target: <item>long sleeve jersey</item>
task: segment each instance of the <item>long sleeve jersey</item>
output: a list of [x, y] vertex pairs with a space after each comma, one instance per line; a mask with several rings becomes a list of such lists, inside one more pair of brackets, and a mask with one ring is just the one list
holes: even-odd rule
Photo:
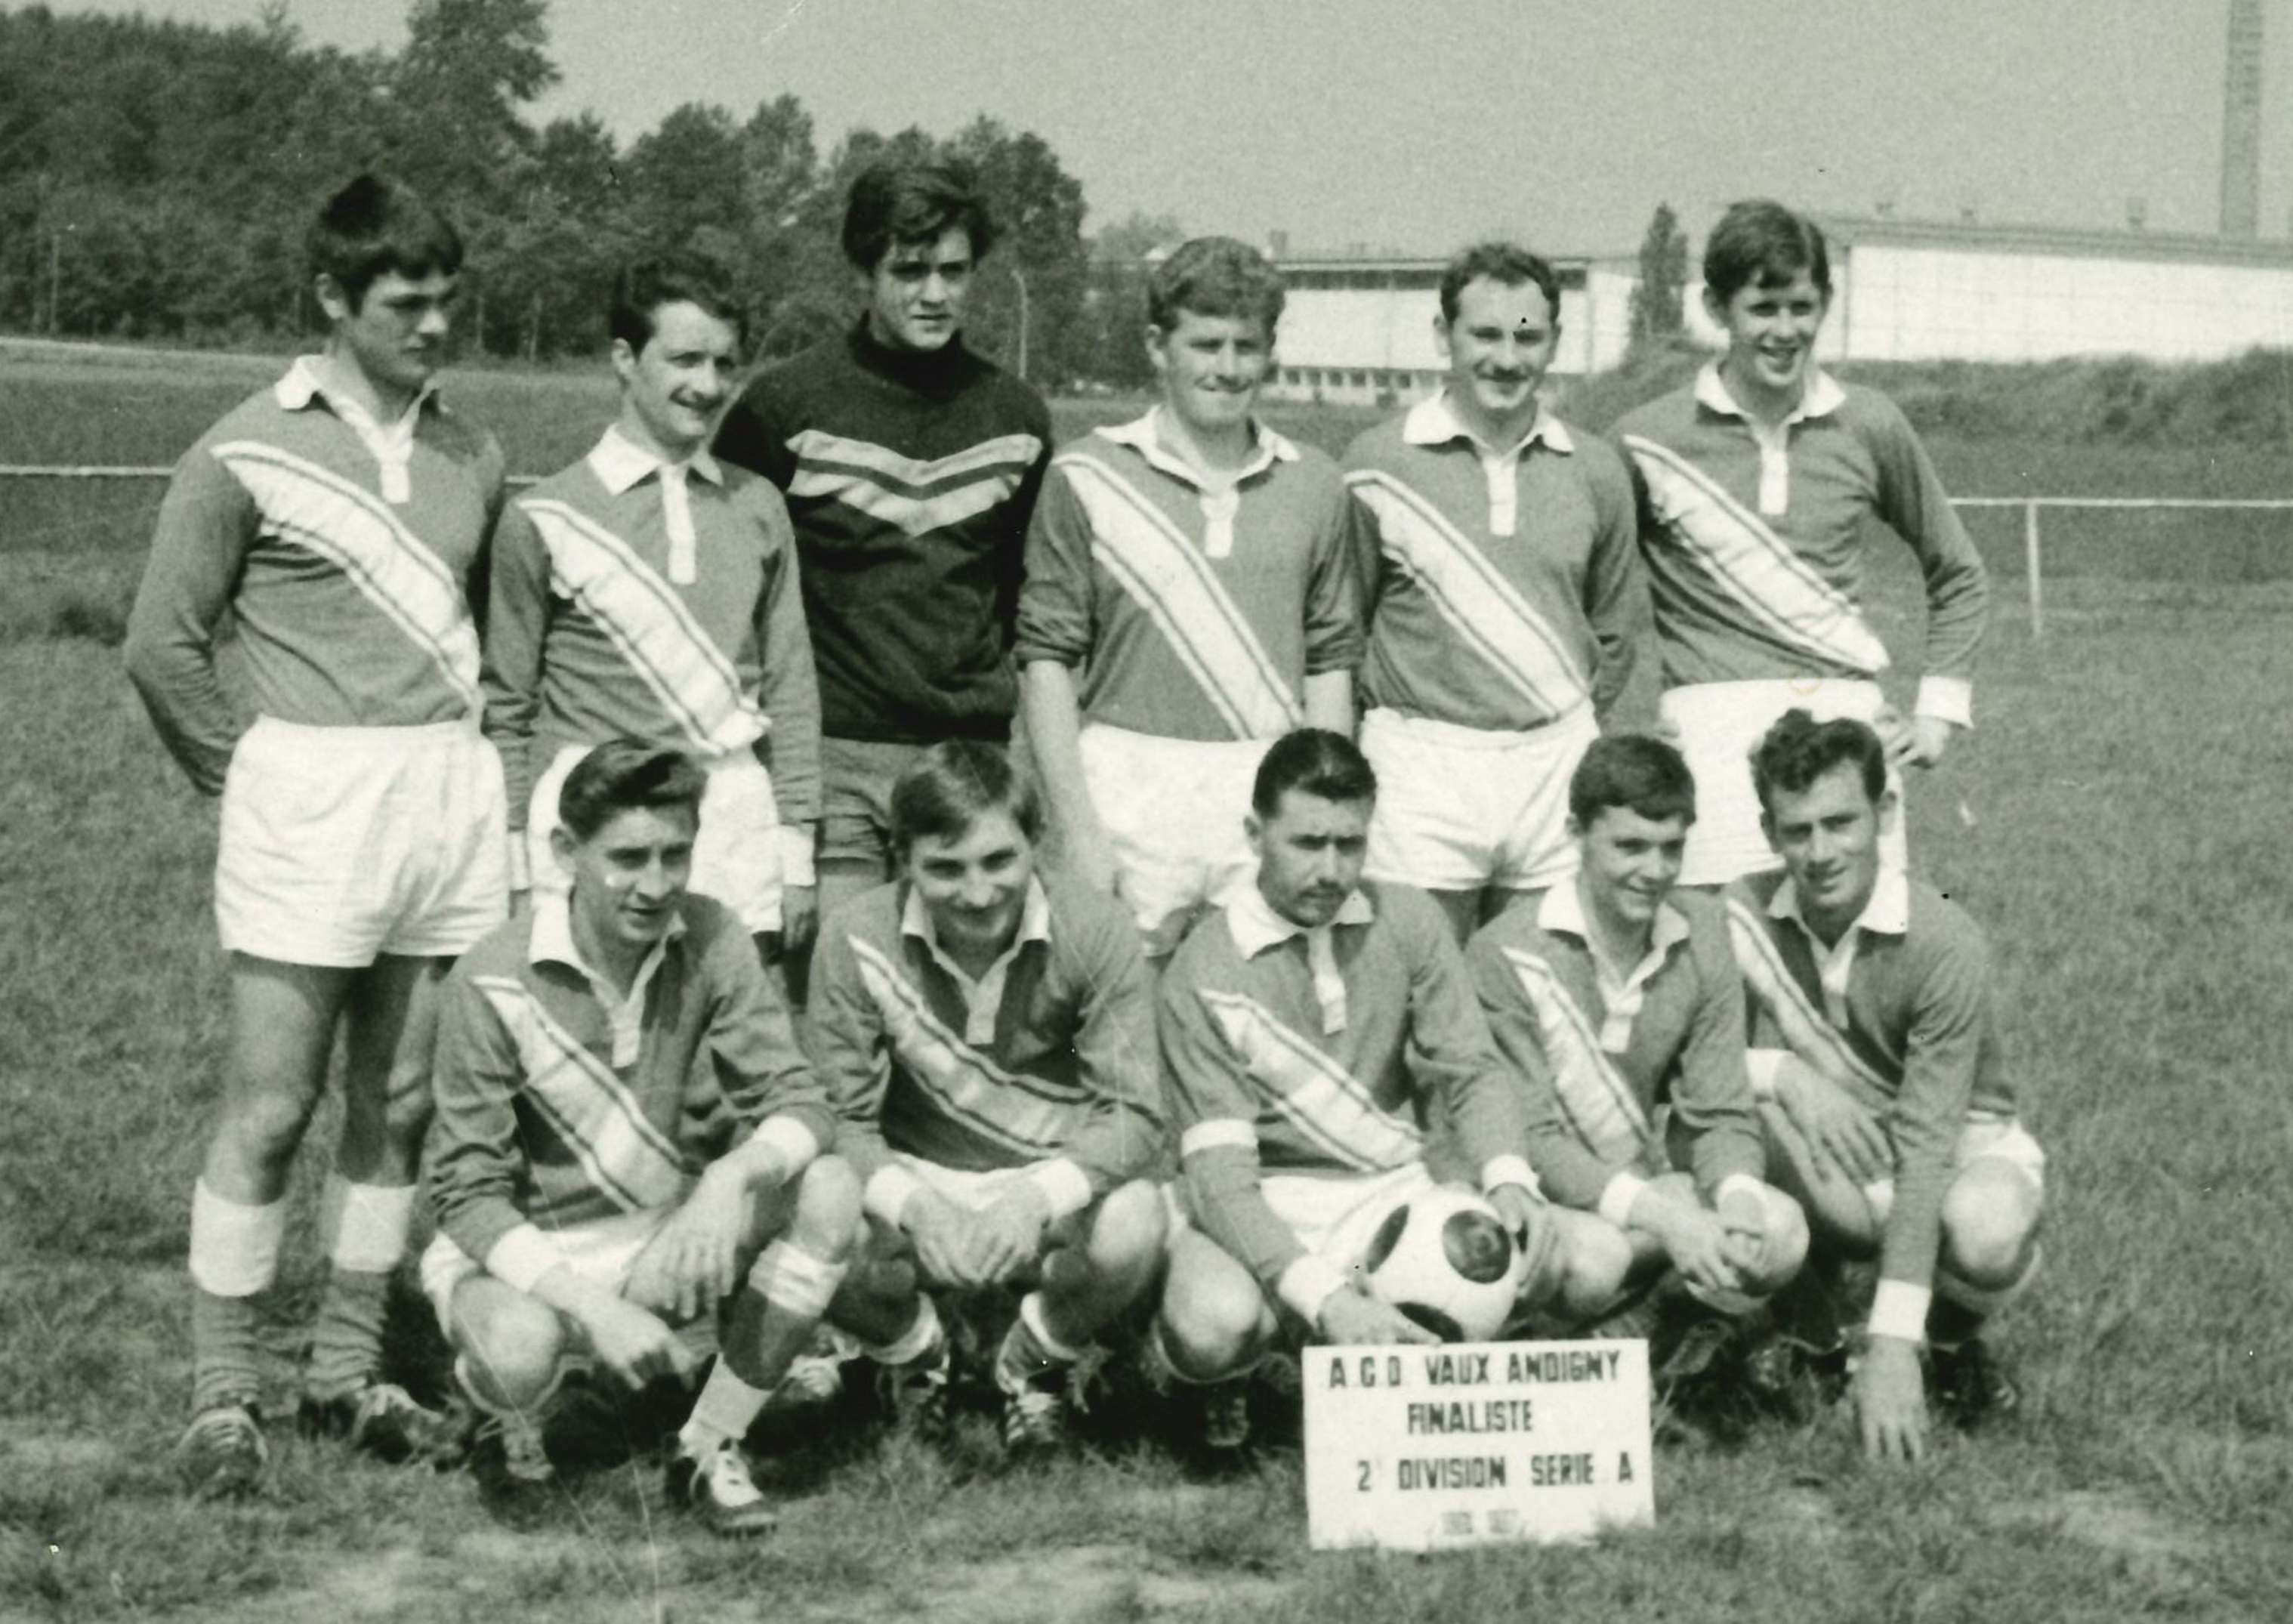
[[864, 1183], [869, 1208], [895, 1224], [914, 1181], [891, 1152], [965, 1171], [1030, 1167], [1056, 1217], [1076, 1212], [1153, 1166], [1166, 1143], [1150, 984], [1130, 914], [1112, 899], [1038, 879], [1032, 882], [1010, 950], [976, 981], [941, 951], [920, 899], [904, 882], [886, 885], [861, 897], [826, 923], [813, 962], [810, 1027], [814, 1056], [840, 1115], [839, 1146]]
[[1349, 1177], [1460, 1155], [1487, 1190], [1509, 1181], [1535, 1187], [1525, 1158], [1526, 1125], [1519, 1094], [1507, 1082], [1448, 926], [1432, 900], [1407, 886], [1365, 882], [1327, 926], [1311, 931], [1276, 916], [1254, 886], [1200, 922], [1173, 956], [1159, 987], [1163, 1066], [1191, 1206], [1197, 1224], [1271, 1292], [1281, 1292], [1284, 1275], [1307, 1255], [1293, 1231], [1270, 1209], [1258, 1186], [1261, 1172]]
[[1758, 426], [1738, 407], [1713, 364], [1691, 386], [1639, 408], [1616, 425], [1642, 492], [1640, 538], [1648, 567], [1665, 686], [1801, 677], [1874, 678], [1888, 666], [1886, 649], [1864, 613], [1863, 520], [1876, 516], [1912, 546], [1924, 576], [1928, 610], [1918, 711], [1965, 725], [1971, 720], [1971, 673], [1988, 612], [1987, 572], [1923, 446], [1899, 409], [1881, 393], [1815, 374], [1800, 410], [1772, 431]]
[[715, 442], [718, 456], [761, 474], [784, 493], [797, 537], [805, 608], [818, 670], [823, 731], [834, 738], [926, 744], [950, 736], [1006, 736], [1017, 701], [1010, 653], [1027, 528], [1052, 439], [1048, 409], [1034, 390], [956, 342], [928, 355], [894, 352], [871, 339], [864, 323], [761, 375], [730, 410]]
[[[1618, 975], [1594, 948], [1575, 882], [1548, 891], [1535, 910], [1512, 909], [1478, 932], [1465, 953], [1493, 1036], [1525, 1092], [1529, 1125], [1528, 1156], [1547, 1195], [1562, 1205], [1600, 1212], [1621, 1225], [1641, 1186], [1673, 1165], [1666, 1141], [1685, 1139], [1689, 1167], [1700, 1192], [1714, 1199], [1730, 1178], [1763, 1175], [1764, 1147], [1746, 1071], [1745, 1001], [1723, 910], [1716, 899], [1683, 894], [1672, 897], [1656, 916], [1647, 956]], [[1659, 1108], [1669, 1108], [1671, 1132], [1659, 1132]]]
[[1523, 731], [1547, 724], [1590, 702], [1603, 721], [1628, 727], [1652, 719], [1655, 683], [1632, 684], [1640, 653], [1651, 637], [1650, 608], [1637, 543], [1632, 478], [1614, 449], [1543, 413], [1519, 446], [1497, 451], [1475, 439], [1444, 393], [1361, 434], [1344, 457], [1346, 483], [1363, 508], [1361, 578], [1367, 589], [1369, 633], [1362, 684], [1369, 705], [1487, 731]]
[[126, 636], [126, 668], [166, 745], [199, 792], [218, 794], [243, 722], [218, 676], [214, 652], [216, 624], [230, 611], [255, 711], [288, 722], [332, 727], [398, 727], [476, 718], [480, 709], [479, 645], [469, 596], [503, 494], [503, 457], [495, 440], [425, 392], [397, 424], [379, 426], [354, 402], [328, 388], [318, 358], [301, 357], [277, 383], [230, 411], [178, 461], [161, 508]]
[[751, 1130], [772, 1135], [794, 1167], [833, 1143], [836, 1119], [738, 918], [713, 899], [689, 894], [624, 998], [585, 964], [573, 944], [566, 898], [542, 898], [527, 919], [508, 921], [459, 961], [445, 983], [433, 1076], [435, 1113], [428, 1143], [431, 1197], [440, 1228], [471, 1258], [524, 1289], [556, 1260], [550, 1230], [677, 1203], [700, 1172]]
[[679, 471], [611, 430], [589, 456], [512, 499], [495, 540], [484, 656], [485, 731], [502, 756], [511, 829], [524, 828], [533, 785], [559, 748], [628, 736], [715, 759], [749, 749], [768, 767], [782, 824], [808, 825], [820, 816], [818, 694], [787, 515], [777, 491], [763, 479], [702, 455]]
[[1792, 882], [1781, 873], [1746, 877], [1726, 892], [1733, 948], [1754, 1007], [1768, 1016], [1791, 1052], [1877, 1114], [1893, 1145], [1895, 1201], [1885, 1228], [1880, 1263], [1882, 1279], [1929, 1290], [1939, 1247], [1941, 1209], [1951, 1177], [1957, 1139], [1971, 1111], [2011, 1117], [2016, 1108], [1992, 1010], [1989, 954], [1980, 930], [1962, 909], [1929, 886], [1884, 868], [1869, 905], [1834, 946], [1826, 948], [1804, 925]]
[[1255, 456], [1232, 486], [1211, 491], [1161, 440], [1158, 408], [1134, 422], [1098, 429], [1064, 448], [1055, 459], [1030, 534], [1017, 658], [1085, 667], [1078, 702], [1085, 719], [1155, 736], [1203, 742], [1272, 738], [1302, 724], [1305, 677], [1357, 667], [1362, 653], [1350, 506], [1336, 467], [1325, 457], [1260, 426]]

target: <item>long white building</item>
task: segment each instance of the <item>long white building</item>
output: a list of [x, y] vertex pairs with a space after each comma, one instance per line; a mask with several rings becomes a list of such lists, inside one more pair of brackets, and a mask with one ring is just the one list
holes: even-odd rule
[[[2027, 361], [2129, 354], [2163, 361], [2216, 360], [2257, 347], [2293, 349], [2293, 242], [2159, 234], [1834, 217], [1823, 221], [1832, 248], [1835, 300], [1819, 349], [1830, 361]], [[1437, 387], [1443, 366], [1431, 330], [1444, 259], [1363, 254], [1277, 254], [1290, 291], [1277, 344], [1278, 373], [1268, 392], [1281, 398], [1365, 404], [1403, 404]], [[1625, 351], [1637, 263], [1633, 256], [1552, 256], [1562, 283], [1560, 341], [1553, 369], [1561, 379], [1615, 367]], [[1700, 285], [1691, 280], [1683, 297], [1690, 332], [1718, 342], [1701, 309]]]

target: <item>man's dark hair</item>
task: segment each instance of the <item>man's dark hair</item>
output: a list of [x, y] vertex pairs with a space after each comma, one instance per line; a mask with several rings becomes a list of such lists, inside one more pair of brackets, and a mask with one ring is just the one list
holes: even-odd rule
[[697, 821], [707, 779], [703, 767], [685, 751], [617, 738], [600, 744], [584, 755], [564, 779], [559, 794], [558, 820], [576, 841], [587, 841], [618, 814], [634, 808], [687, 808]]
[[1260, 760], [1252, 786], [1252, 808], [1260, 819], [1270, 819], [1277, 814], [1284, 795], [1294, 789], [1336, 802], [1373, 801], [1377, 787], [1375, 773], [1367, 759], [1352, 742], [1339, 733], [1311, 727], [1297, 729], [1276, 740]]
[[1754, 783], [1764, 815], [1771, 811], [1774, 792], [1800, 793], [1837, 765], [1855, 766], [1868, 799], [1876, 807], [1887, 789], [1887, 764], [1884, 746], [1876, 730], [1860, 721], [1843, 717], [1818, 723], [1803, 708], [1789, 710], [1770, 727], [1749, 754]]
[[1284, 284], [1278, 272], [1256, 248], [1229, 237], [1203, 237], [1186, 242], [1152, 269], [1146, 284], [1148, 324], [1166, 334], [1174, 329], [1182, 311], [1203, 316], [1258, 320], [1269, 345], [1284, 305]]
[[746, 342], [746, 312], [732, 291], [729, 280], [717, 263], [692, 253], [644, 260], [626, 268], [617, 279], [607, 314], [610, 337], [628, 343], [633, 352], [641, 352], [654, 333], [659, 308], [672, 303], [690, 303], [734, 328], [737, 342]]
[[372, 283], [386, 272], [409, 278], [458, 272], [465, 254], [461, 240], [450, 223], [415, 191], [394, 179], [369, 173], [358, 175], [329, 198], [313, 222], [305, 241], [310, 273], [329, 275], [342, 289], [355, 314]]
[[1438, 287], [1440, 307], [1445, 321], [1455, 321], [1458, 299], [1464, 288], [1475, 280], [1486, 278], [1511, 288], [1533, 282], [1547, 299], [1550, 318], [1557, 323], [1560, 310], [1560, 281], [1549, 261], [1517, 244], [1495, 240], [1472, 245], [1454, 256], [1445, 268]]
[[1569, 813], [1580, 831], [1589, 830], [1601, 811], [1622, 807], [1654, 823], [1679, 817], [1692, 824], [1696, 816], [1696, 792], [1692, 775], [1679, 750], [1661, 739], [1643, 735], [1603, 735], [1589, 746], [1572, 775], [1568, 789]]
[[1031, 776], [1017, 768], [1004, 750], [984, 741], [959, 738], [936, 743], [919, 754], [898, 775], [889, 794], [889, 842], [896, 858], [903, 863], [918, 840], [959, 840], [984, 815], [999, 811], [1008, 814], [1032, 844], [1041, 838], [1042, 820], [1040, 795]]
[[1827, 300], [1833, 289], [1825, 235], [1813, 222], [1768, 199], [1737, 201], [1728, 208], [1709, 236], [1702, 263], [1705, 290], [1722, 304], [1746, 286], [1785, 286], [1803, 270]]
[[970, 166], [960, 160], [882, 159], [865, 169], [849, 188], [840, 241], [847, 260], [862, 272], [873, 272], [895, 245], [932, 242], [951, 228], [966, 231], [974, 262], [985, 258], [998, 239], [997, 227]]

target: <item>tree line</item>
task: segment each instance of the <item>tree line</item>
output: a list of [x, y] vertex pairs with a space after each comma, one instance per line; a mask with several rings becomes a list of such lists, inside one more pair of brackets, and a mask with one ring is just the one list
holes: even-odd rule
[[604, 307], [619, 268], [650, 253], [693, 248], [721, 263], [749, 301], [752, 349], [766, 359], [791, 353], [850, 319], [850, 276], [837, 243], [846, 187], [863, 167], [887, 153], [952, 154], [974, 165], [1005, 234], [976, 287], [966, 331], [973, 345], [1049, 386], [1144, 380], [1138, 255], [1180, 237], [1176, 222], [1132, 216], [1086, 239], [1084, 190], [1043, 139], [983, 115], [949, 135], [855, 128], [824, 149], [812, 117], [792, 94], [761, 102], [745, 118], [713, 103], [688, 102], [626, 144], [591, 112], [535, 123], [527, 110], [560, 77], [549, 53], [547, 0], [412, 0], [403, 49], [352, 53], [305, 42], [276, 3], [256, 25], [222, 28], [134, 17], [59, 16], [43, 5], [0, 14], [0, 328], [62, 336], [249, 345], [304, 332], [315, 321], [301, 243], [317, 201], [361, 168], [388, 169], [439, 200], [460, 225], [469, 252], [464, 341], [475, 352], [530, 361], [595, 353], [604, 345]]

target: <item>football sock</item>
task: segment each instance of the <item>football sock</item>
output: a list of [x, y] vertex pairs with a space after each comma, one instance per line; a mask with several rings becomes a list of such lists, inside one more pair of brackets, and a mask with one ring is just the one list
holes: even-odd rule
[[1033, 1351], [1039, 1352], [1047, 1363], [1073, 1364], [1084, 1357], [1086, 1349], [1058, 1338], [1049, 1329], [1045, 1317], [1043, 1294], [1040, 1290], [1030, 1292], [1022, 1299], [1018, 1312], [1018, 1322], [1033, 1343]]
[[944, 1344], [944, 1333], [933, 1300], [928, 1295], [919, 1295], [919, 1311], [908, 1329], [887, 1344], [862, 1344], [864, 1353], [878, 1364], [888, 1367], [903, 1366], [936, 1356]]
[[330, 1177], [321, 1203], [320, 1234], [332, 1267], [318, 1310], [304, 1385], [306, 1395], [322, 1401], [352, 1394], [374, 1379], [380, 1364], [385, 1307], [391, 1274], [403, 1251], [410, 1223], [414, 1191], [412, 1186], [376, 1186], [353, 1183]]
[[269, 1287], [275, 1278], [287, 1214], [283, 1201], [248, 1206], [215, 1195], [201, 1180], [194, 1184], [189, 1266], [192, 1280], [193, 1407], [196, 1411], [230, 1403], [255, 1404], [261, 1392], [261, 1359], [256, 1330], [255, 1295]]
[[768, 1395], [766, 1390], [749, 1384], [731, 1370], [727, 1361], [720, 1358], [711, 1371], [689, 1417], [678, 1433], [678, 1447], [686, 1453], [699, 1458], [726, 1441], [743, 1438]]

